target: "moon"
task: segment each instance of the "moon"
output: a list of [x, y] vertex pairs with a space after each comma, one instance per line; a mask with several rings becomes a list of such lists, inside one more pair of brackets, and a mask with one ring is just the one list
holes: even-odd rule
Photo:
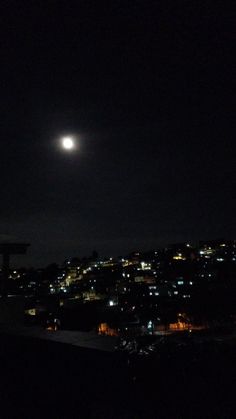
[[64, 150], [70, 151], [74, 149], [75, 147], [75, 142], [73, 138], [71, 137], [63, 137], [61, 143], [62, 141], [62, 146]]

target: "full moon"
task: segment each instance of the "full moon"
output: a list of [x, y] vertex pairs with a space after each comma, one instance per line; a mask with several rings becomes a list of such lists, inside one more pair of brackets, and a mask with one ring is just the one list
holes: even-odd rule
[[66, 150], [71, 150], [75, 148], [75, 143], [72, 137], [66, 137], [62, 138], [62, 147]]

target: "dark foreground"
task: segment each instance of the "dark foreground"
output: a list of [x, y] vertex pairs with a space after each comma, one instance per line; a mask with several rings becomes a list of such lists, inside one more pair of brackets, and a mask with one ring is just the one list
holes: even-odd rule
[[0, 389], [0, 419], [18, 418], [25, 419], [43, 418], [58, 419], [80, 418], [119, 419], [150, 419], [154, 418], [183, 419], [232, 419], [236, 417], [235, 387], [236, 383], [236, 348], [234, 343], [223, 344], [216, 348], [210, 345], [193, 363], [191, 353], [181, 357], [166, 358], [155, 364], [145, 361], [139, 371], [135, 371], [136, 366], [128, 368], [124, 358], [116, 353], [106, 353], [52, 342], [2, 335], [0, 339], [1, 370]]

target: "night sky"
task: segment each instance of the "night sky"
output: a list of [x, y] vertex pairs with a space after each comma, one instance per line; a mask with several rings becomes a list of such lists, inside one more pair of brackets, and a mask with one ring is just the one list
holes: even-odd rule
[[[95, 249], [102, 255], [119, 255], [137, 249], [148, 250], [168, 243], [190, 240], [236, 236], [235, 213], [235, 76], [233, 61], [235, 53], [234, 18], [225, 1], [107, 1], [48, 1], [29, 2], [2, 1], [0, 8], [1, 75], [0, 100], [1, 113], [0, 126], [0, 171], [1, 197], [0, 238], [21, 240], [32, 243], [28, 255], [20, 259], [21, 264], [45, 265], [51, 262], [61, 262], [67, 257], [88, 255]], [[61, 150], [58, 143], [63, 135], [74, 135], [78, 142], [78, 149], [70, 153]]]

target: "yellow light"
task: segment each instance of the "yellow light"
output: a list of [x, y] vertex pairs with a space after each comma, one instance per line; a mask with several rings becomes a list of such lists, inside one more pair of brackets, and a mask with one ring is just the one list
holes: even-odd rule
[[32, 309], [25, 310], [25, 314], [27, 314], [31, 316], [36, 316], [36, 309], [34, 308]]
[[175, 256], [173, 256], [174, 261], [175, 260], [185, 260], [187, 259], [180, 254], [179, 254]]

